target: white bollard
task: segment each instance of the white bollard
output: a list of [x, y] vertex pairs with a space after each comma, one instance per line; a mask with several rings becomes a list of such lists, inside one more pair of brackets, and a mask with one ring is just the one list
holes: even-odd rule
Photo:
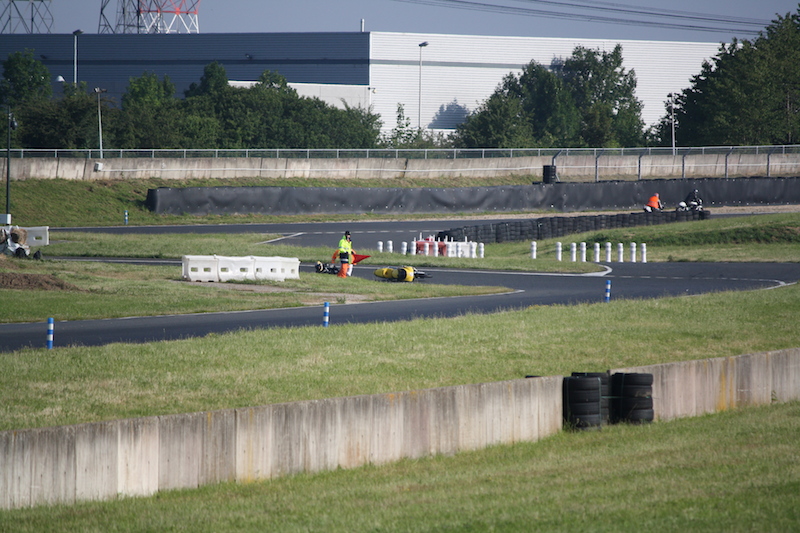
[[637, 246], [636, 242], [631, 242], [630, 245], [630, 261], [634, 263], [635, 263], [637, 259], [636, 258], [637, 250], [636, 252]]
[[562, 262], [562, 243], [557, 241], [556, 246], [556, 260], [560, 262], [561, 260]]
[[433, 251], [433, 255], [434, 257], [438, 257], [439, 255], [439, 242], [437, 241], [433, 241], [432, 243]]
[[377, 248], [379, 253], [383, 252], [383, 241], [378, 241]]
[[618, 253], [618, 262], [624, 262], [624, 247], [623, 243], [618, 243], [617, 251]]
[[387, 252], [389, 253], [393, 253], [393, 243], [390, 239], [388, 242], [387, 240]]
[[586, 242], [581, 242], [580, 245], [581, 262], [586, 262], [587, 256], [587, 247]]
[[408, 245], [408, 243], [404, 241], [402, 242], [401, 243], [401, 254], [403, 255], [407, 255]]
[[484, 258], [484, 243], [479, 243], [478, 246], [478, 254], [479, 258]]
[[605, 243], [605, 248], [606, 262], [610, 263], [612, 260], [612, 245], [609, 241]]
[[536, 259], [537, 255], [537, 243], [536, 241], [532, 241], [531, 244], [531, 257], [532, 259]]
[[598, 243], [594, 243], [593, 249], [594, 253], [594, 262], [599, 264], [600, 260], [600, 244]]
[[424, 244], [424, 254], [425, 256], [429, 256], [430, 254], [430, 246], [431, 242], [429, 241], [425, 241]]
[[646, 243], [642, 243], [641, 246], [641, 262], [643, 263], [647, 263], [647, 250]]
[[572, 242], [570, 246], [570, 258], [571, 262], [576, 262], [577, 256], [577, 247], [576, 243]]
[[470, 253], [469, 257], [472, 258], [477, 258], [477, 243], [473, 242], [470, 242], [469, 245], [470, 249]]
[[416, 246], [417, 244], [415, 240], [412, 240], [410, 244], [410, 246], [408, 250], [409, 255], [415, 255], [416, 253]]

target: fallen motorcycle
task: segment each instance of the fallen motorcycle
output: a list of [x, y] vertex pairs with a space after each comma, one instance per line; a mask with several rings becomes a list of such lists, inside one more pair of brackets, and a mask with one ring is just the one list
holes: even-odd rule
[[406, 266], [404, 267], [386, 267], [378, 269], [373, 272], [375, 276], [389, 281], [402, 282], [411, 282], [418, 278], [420, 280], [432, 277], [430, 275], [413, 267]]
[[336, 274], [340, 271], [339, 267], [332, 263], [324, 263], [317, 261], [315, 266], [315, 270], [317, 273]]

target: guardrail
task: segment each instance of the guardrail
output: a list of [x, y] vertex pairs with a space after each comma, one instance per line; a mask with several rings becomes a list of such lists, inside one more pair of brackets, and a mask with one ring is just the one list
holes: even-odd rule
[[329, 159], [366, 159], [371, 158], [400, 159], [480, 159], [526, 157], [552, 157], [554, 162], [561, 156], [582, 155], [598, 158], [604, 156], [645, 156], [656, 155], [671, 156], [708, 155], [749, 155], [800, 154], [800, 145], [767, 145], [757, 146], [675, 147], [589, 148], [559, 148], [463, 149], [459, 148], [449, 149], [106, 149], [102, 150], [96, 149], [10, 149], [10, 157], [17, 158], [127, 159], [176, 158], [180, 159], [201, 158], [242, 158]]

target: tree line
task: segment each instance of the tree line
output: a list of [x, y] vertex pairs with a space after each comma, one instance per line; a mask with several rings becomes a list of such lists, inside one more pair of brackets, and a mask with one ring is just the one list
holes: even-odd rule
[[[169, 149], [192, 148], [245, 149], [304, 148], [402, 148], [447, 147], [480, 148], [670, 146], [673, 132], [678, 146], [793, 144], [800, 138], [800, 8], [797, 13], [776, 18], [757, 38], [722, 45], [717, 56], [705, 63], [687, 88], [665, 100], [662, 120], [647, 130], [641, 118], [642, 104], [635, 96], [636, 74], [623, 68], [623, 50], [619, 44], [610, 52], [577, 47], [567, 59], [556, 59], [547, 66], [532, 61], [519, 72], [506, 75], [496, 89], [450, 136], [413, 127], [398, 103], [395, 128], [381, 135], [382, 118], [370, 109], [330, 106], [319, 99], [300, 97], [278, 72], [265, 71], [252, 89], [230, 87], [223, 65], [215, 62], [205, 66], [202, 77], [178, 98], [173, 82], [149, 72], [130, 79], [119, 106], [84, 85], [65, 83], [62, 97], [52, 96], [49, 70], [28, 50], [11, 54], [3, 63], [0, 103], [12, 110], [20, 127], [13, 135], [14, 147], [80, 149], [98, 147], [97, 108], [102, 107], [104, 147], [111, 149]], [[8, 121], [1, 122], [0, 129], [5, 134]]]

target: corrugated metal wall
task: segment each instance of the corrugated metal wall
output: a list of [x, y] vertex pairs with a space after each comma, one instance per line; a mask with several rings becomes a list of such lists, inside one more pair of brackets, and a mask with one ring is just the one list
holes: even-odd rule
[[[421, 126], [428, 128], [453, 128], [467, 111], [472, 111], [494, 91], [504, 76], [511, 72], [519, 73], [520, 69], [532, 60], [548, 66], [554, 58], [568, 58], [576, 46], [611, 51], [618, 43], [622, 45], [625, 69], [636, 71], [638, 81], [637, 96], [644, 104], [643, 117], [646, 124], [653, 124], [665, 113], [663, 103], [670, 92], [677, 92], [689, 86], [691, 77], [699, 73], [703, 61], [717, 54], [719, 43], [705, 43], [509, 37], [373, 32], [371, 36], [371, 50], [370, 80], [377, 91], [373, 98], [374, 109], [384, 117], [384, 127], [390, 129], [397, 124], [394, 119], [398, 102], [402, 104], [412, 125], [417, 127], [421, 91]], [[420, 69], [420, 46], [423, 41], [429, 43], [422, 51], [422, 65]], [[420, 70], [422, 79], [420, 92]]]
[[[214, 61], [221, 62], [230, 80], [256, 80], [264, 70], [278, 71], [291, 82], [330, 84], [369, 85], [369, 33], [284, 33], [133, 35], [106, 35], [86, 34], [78, 36], [78, 80], [87, 82], [90, 88], [98, 86], [108, 89], [108, 95], [119, 100], [126, 89], [130, 78], [140, 76], [145, 72], [154, 72], [160, 77], [167, 75], [176, 86], [178, 98], [193, 83], [199, 82], [205, 66]], [[54, 79], [61, 74], [70, 83], [73, 79], [73, 35], [4, 35], [0, 42], [0, 58], [5, 59], [12, 52], [33, 49], [36, 57], [47, 66], [53, 77], [55, 94], [60, 94], [61, 89]]]

